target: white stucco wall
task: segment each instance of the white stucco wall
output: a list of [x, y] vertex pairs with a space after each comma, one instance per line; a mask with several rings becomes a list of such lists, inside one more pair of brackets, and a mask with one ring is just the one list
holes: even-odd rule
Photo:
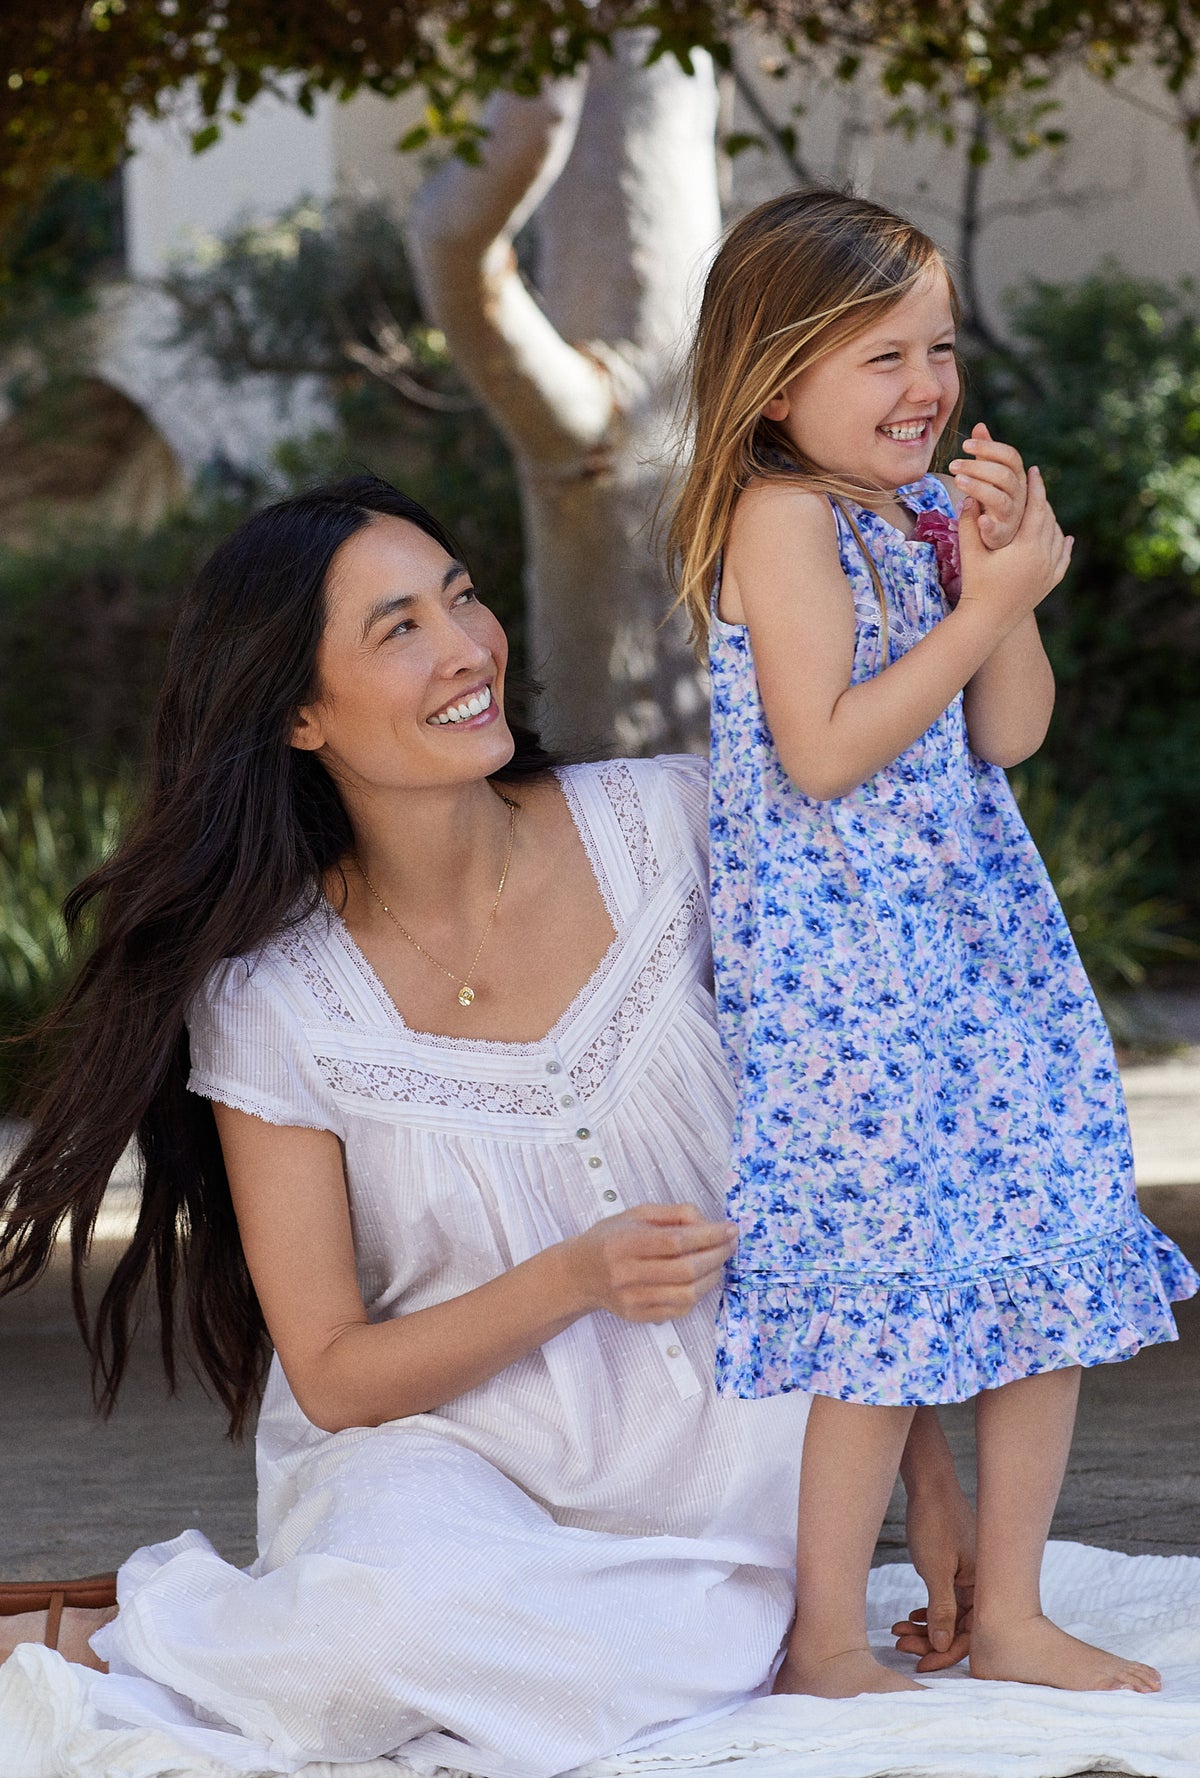
[[328, 103], [319, 105], [313, 118], [267, 95], [249, 107], [244, 124], [229, 127], [215, 145], [198, 156], [190, 151], [190, 134], [197, 121], [191, 107], [182, 106], [176, 118], [135, 124], [123, 177], [128, 270], [135, 279], [158, 276], [171, 259], [187, 255], [190, 237], [219, 234], [244, 213], [267, 218], [309, 195], [322, 199], [331, 193], [336, 178]]
[[[1002, 319], [1001, 293], [1030, 277], [1058, 282], [1079, 279], [1110, 255], [1137, 274], [1171, 281], [1200, 272], [1200, 203], [1187, 178], [1187, 147], [1180, 133], [1083, 71], [1067, 72], [1048, 95], [1063, 101], [1057, 122], [1070, 134], [1067, 147], [1017, 159], [997, 146], [983, 180], [984, 225], [978, 251], [979, 284], [993, 322]], [[743, 65], [772, 115], [784, 122], [791, 102], [803, 96], [806, 109], [798, 121], [800, 156], [816, 175], [838, 184], [852, 183], [859, 192], [913, 217], [953, 258], [958, 244], [957, 221], [965, 167], [963, 146], [948, 147], [928, 135], [911, 141], [883, 124], [892, 101], [867, 84], [818, 92], [790, 80], [774, 81], [756, 72], [766, 44], [744, 49]], [[777, 154], [748, 150], [734, 161], [732, 180], [736, 214], [787, 186], [791, 178]], [[1121, 77], [1120, 84], [1144, 105], [1166, 108], [1170, 102], [1153, 70]], [[744, 105], [734, 101], [734, 129], [752, 131], [757, 127]]]
[[218, 457], [238, 466], [263, 468], [279, 440], [329, 424], [329, 408], [315, 379], [293, 381], [261, 376], [226, 384], [170, 344], [172, 308], [152, 285], [172, 262], [189, 256], [199, 238], [219, 235], [243, 218], [266, 219], [309, 197], [324, 201], [341, 185], [364, 196], [387, 196], [403, 211], [423, 173], [420, 157], [396, 153], [395, 143], [414, 121], [420, 106], [415, 98], [392, 103], [366, 93], [345, 104], [322, 96], [312, 116], [268, 95], [249, 106], [244, 123], [226, 126], [216, 145], [199, 155], [191, 153], [190, 136], [197, 123], [195, 108], [183, 103], [172, 118], [136, 125], [123, 177], [129, 283], [108, 290], [95, 331], [97, 372], [140, 404], [162, 432], [190, 478]]

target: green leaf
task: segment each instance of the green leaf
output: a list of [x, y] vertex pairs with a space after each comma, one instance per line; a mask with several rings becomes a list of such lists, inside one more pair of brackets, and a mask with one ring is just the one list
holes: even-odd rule
[[767, 148], [767, 142], [761, 135], [751, 132], [731, 132], [722, 139], [721, 145], [726, 155], [732, 159], [749, 149], [753, 149], [765, 152]]

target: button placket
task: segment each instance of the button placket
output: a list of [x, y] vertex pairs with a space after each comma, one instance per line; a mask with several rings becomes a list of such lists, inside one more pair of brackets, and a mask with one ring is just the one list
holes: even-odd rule
[[564, 1114], [563, 1124], [580, 1151], [596, 1193], [602, 1216], [614, 1215], [623, 1207], [620, 1193], [614, 1186], [596, 1133], [590, 1126], [579, 1121], [580, 1105], [568, 1072], [558, 1058], [545, 1062], [545, 1071], [548, 1075], [564, 1077], [554, 1083], [559, 1106]]
[[672, 1321], [653, 1325], [650, 1329], [653, 1340], [659, 1351], [675, 1389], [681, 1398], [688, 1399], [702, 1393], [702, 1384], [679, 1339], [677, 1329]]

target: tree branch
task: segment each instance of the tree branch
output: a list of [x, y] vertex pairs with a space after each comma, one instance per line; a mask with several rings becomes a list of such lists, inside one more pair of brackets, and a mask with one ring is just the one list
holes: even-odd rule
[[798, 184], [804, 185], [813, 184], [814, 175], [801, 159], [786, 127], [778, 123], [753, 85], [739, 59], [735, 56], [732, 63], [732, 77], [737, 97], [769, 138], [771, 144]]
[[540, 461], [579, 457], [601, 444], [615, 414], [613, 381], [596, 354], [579, 349], [562, 339], [520, 276], [512, 244], [515, 235], [561, 173], [574, 142], [586, 88], [585, 74], [550, 85], [531, 100], [498, 93], [486, 106], [481, 120], [487, 132], [479, 166], [449, 159], [420, 189], [411, 217], [411, 255], [428, 314], [445, 335], [455, 364], [525, 455]]

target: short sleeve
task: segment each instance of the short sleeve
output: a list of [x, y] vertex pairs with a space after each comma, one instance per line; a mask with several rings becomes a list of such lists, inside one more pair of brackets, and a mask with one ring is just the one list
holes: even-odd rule
[[192, 1092], [277, 1125], [327, 1129], [344, 1137], [343, 1123], [298, 1018], [266, 961], [234, 958], [215, 966], [186, 1016], [191, 1062], [188, 1088]]
[[707, 759], [689, 754], [660, 756], [655, 762], [660, 769], [671, 816], [679, 842], [707, 893], [709, 866], [709, 764]]

